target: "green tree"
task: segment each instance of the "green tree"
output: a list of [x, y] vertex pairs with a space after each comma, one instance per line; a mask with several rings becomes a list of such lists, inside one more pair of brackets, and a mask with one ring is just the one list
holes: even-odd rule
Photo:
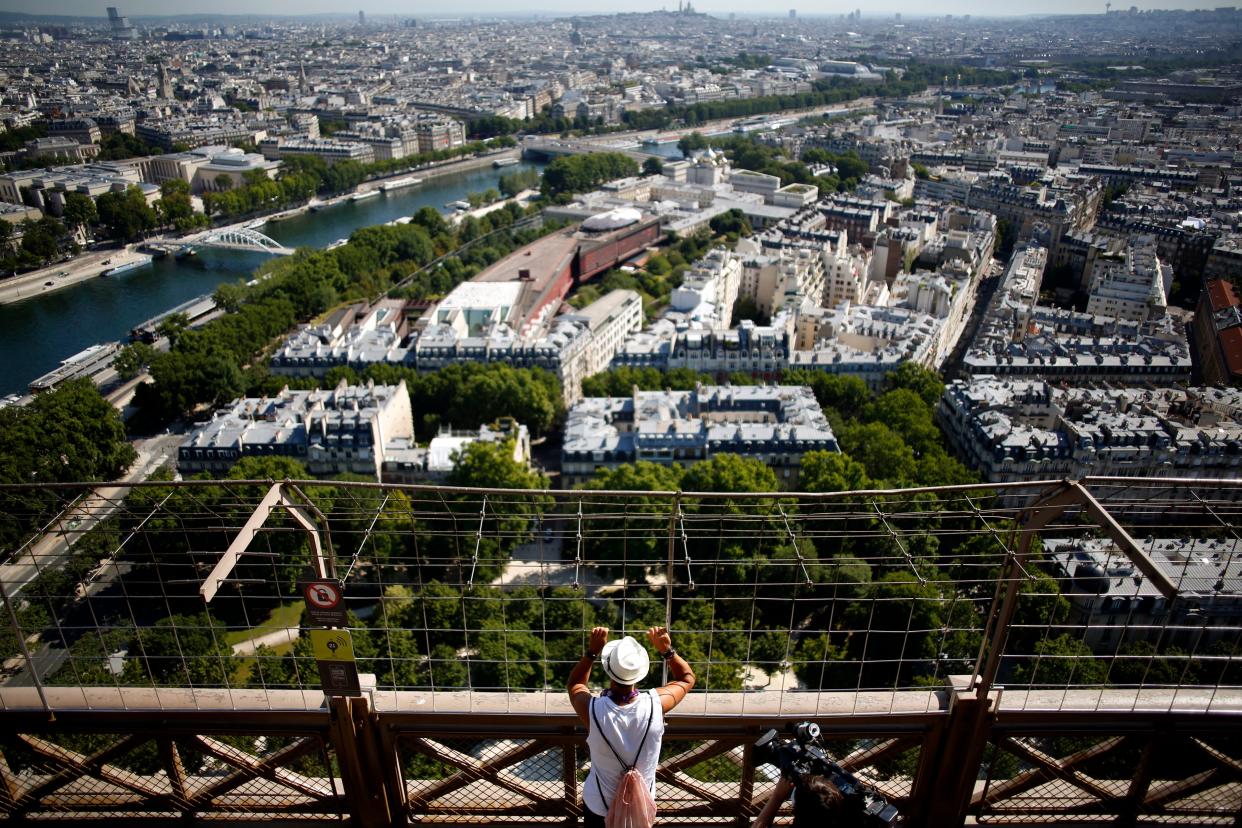
[[863, 687], [910, 686], [920, 677], [944, 673], [941, 666], [957, 665], [977, 654], [979, 639], [976, 629], [979, 623], [972, 605], [958, 599], [953, 584], [937, 572], [924, 572], [924, 582], [920, 584], [909, 570], [890, 572], [877, 579], [867, 600], [852, 603], [846, 613], [846, 623], [855, 631], [848, 641], [850, 657], [859, 662]]
[[189, 320], [185, 313], [174, 313], [167, 316], [157, 324], [156, 332], [159, 337], [168, 339], [170, 348], [175, 348], [189, 327]]
[[112, 237], [126, 241], [133, 241], [139, 239], [158, 224], [157, 214], [148, 203], [142, 190], [133, 184], [122, 192], [110, 192], [97, 197], [96, 206], [100, 222]]
[[688, 158], [694, 151], [708, 148], [709, 144], [708, 140], [698, 131], [694, 131], [679, 140], [677, 146], [683, 156]]
[[247, 286], [243, 283], [229, 283], [225, 282], [216, 287], [213, 298], [217, 306], [230, 314], [239, 310], [247, 294]]
[[525, 464], [514, 459], [515, 443], [511, 440], [493, 442], [473, 441], [454, 457], [454, 467], [448, 479], [450, 485], [473, 487], [517, 489], [539, 489], [547, 487], [547, 479], [540, 473], [532, 470]]
[[64, 197], [65, 202], [62, 217], [70, 227], [81, 228], [91, 225], [98, 221], [98, 213], [94, 201], [90, 196], [75, 192], [67, 192]]
[[604, 182], [637, 175], [639, 171], [638, 162], [621, 153], [603, 152], [572, 156], [564, 156], [554, 159], [544, 170], [541, 188], [545, 197], [551, 198], [586, 191]]
[[720, 611], [717, 603], [708, 601], [688, 601], [680, 603], [673, 627], [677, 630], [676, 646], [679, 652], [694, 666], [698, 683], [705, 690], [741, 690], [745, 666], [749, 656], [748, 637], [740, 620], [727, 617]]
[[913, 451], [898, 434], [883, 423], [873, 422], [862, 424], [851, 424], [842, 429], [838, 436], [841, 447], [852, 458], [862, 464], [868, 476], [875, 480], [881, 480], [899, 484], [914, 479], [917, 467]]
[[713, 380], [710, 376], [685, 369], [673, 369], [666, 371], [648, 367], [633, 367], [623, 366], [595, 374], [583, 381], [583, 395], [587, 397], [608, 397], [629, 396], [634, 386], [641, 390], [660, 390], [666, 388], [674, 390], [689, 390], [694, 388], [697, 383], [711, 384]]
[[644, 176], [653, 176], [662, 175], [664, 168], [663, 161], [659, 158], [654, 156], [643, 161], [641, 171]]
[[[667, 549], [662, 531], [666, 531], [672, 504], [670, 498], [633, 496], [619, 514], [614, 504], [588, 502], [584, 507], [588, 531], [583, 532], [583, 552], [586, 559], [595, 562], [603, 572], [614, 577], [619, 575], [630, 581], [644, 581], [647, 568], [666, 559]], [[681, 488], [683, 469], [678, 465], [664, 465], [642, 461], [599, 472], [582, 487], [588, 490], [655, 491], [675, 491]]]
[[817, 451], [805, 453], [801, 459], [799, 481], [801, 490], [812, 492], [852, 491], [870, 488], [872, 484], [863, 465], [847, 455], [838, 452]]
[[21, 253], [35, 266], [52, 261], [64, 254], [71, 245], [68, 229], [58, 220], [47, 215], [37, 221], [23, 221]]
[[99, 160], [121, 160], [130, 158], [157, 154], [140, 139], [133, 135], [121, 132], [117, 132], [102, 139]]
[[144, 371], [154, 355], [155, 351], [149, 344], [142, 342], [133, 342], [122, 348], [113, 361], [112, 366], [123, 380], [130, 380], [136, 377]]
[[291, 457], [277, 456], [248, 456], [240, 459], [228, 470], [227, 477], [234, 480], [266, 480], [277, 481], [287, 479], [308, 479], [310, 475], [304, 464]]
[[717, 454], [709, 460], [693, 464], [687, 469], [682, 478], [682, 488], [688, 491], [715, 492], [770, 492], [778, 490], [778, 480], [772, 468], [760, 460], [733, 454]]
[[499, 191], [506, 197], [512, 198], [524, 190], [538, 188], [541, 173], [536, 169], [528, 169], [502, 175], [498, 182]]
[[782, 381], [787, 384], [806, 385], [811, 388], [821, 406], [837, 412], [841, 418], [848, 420], [860, 417], [873, 396], [864, 381], [859, 377], [847, 375], [830, 374], [820, 371], [795, 370], [783, 372]]
[[886, 378], [886, 387], [893, 389], [909, 389], [923, 399], [927, 406], [933, 407], [937, 405], [944, 391], [944, 385], [939, 375], [929, 369], [911, 362], [904, 362], [895, 370], [889, 373]]
[[932, 409], [917, 392], [906, 387], [898, 387], [881, 395], [867, 408], [866, 417], [868, 421], [883, 423], [900, 437], [912, 450], [916, 458], [940, 448], [941, 435], [932, 418]]
[[1197, 683], [1202, 680], [1197, 659], [1192, 659], [1187, 652], [1177, 647], [1167, 646], [1161, 651], [1152, 643], [1145, 641], [1137, 641], [1123, 645], [1118, 651], [1109, 671], [1108, 678], [1110, 684], [1136, 686], [1169, 685], [1173, 686], [1189, 683]]
[[[476, 495], [464, 495], [455, 499], [451, 509], [462, 519], [479, 520], [481, 534], [470, 553], [470, 562], [462, 560], [461, 565], [474, 582], [488, 583], [499, 575], [514, 545], [529, 538], [532, 521], [546, 507], [546, 497], [494, 496], [485, 503]], [[474, 441], [454, 456], [454, 467], [448, 478], [449, 483], [456, 486], [513, 489], [545, 489], [548, 484], [546, 477], [514, 459], [514, 444], [510, 439], [502, 442]], [[454, 554], [463, 554], [467, 551], [455, 547]], [[452, 543], [452, 538], [444, 538], [445, 543]]]
[[726, 212], [713, 217], [709, 223], [711, 231], [718, 235], [727, 235], [734, 238], [741, 236], [749, 236], [752, 232], [751, 225], [743, 212], [736, 207]]
[[231, 673], [231, 649], [224, 640], [225, 629], [223, 624], [205, 612], [194, 615], [173, 615], [158, 621], [152, 626], [139, 628], [136, 632], [131, 660], [126, 666], [126, 676], [136, 674], [159, 685], [179, 687], [207, 687], [228, 686]]
[[28, 482], [40, 483], [110, 480], [119, 477], [135, 458], [135, 452], [125, 438], [124, 426], [116, 409], [103, 399], [90, 380], [71, 380], [52, 391], [37, 395], [28, 406], [0, 408], [0, 479], [7, 483]]
[[200, 217], [195, 214], [190, 197], [190, 188], [188, 183], [181, 179], [170, 179], [161, 185], [161, 199], [157, 202], [160, 218], [163, 223], [173, 227], [178, 230], [186, 230], [199, 224]]
[[475, 652], [468, 660], [471, 686], [477, 689], [496, 689], [516, 691], [544, 690], [550, 682], [545, 670], [544, 652], [542, 642], [529, 632], [507, 629], [488, 628], [474, 635]]
[[1106, 660], [1097, 658], [1085, 643], [1071, 634], [1067, 633], [1056, 637], [1041, 640], [1034, 647], [1034, 657], [1015, 667], [1012, 683], [1020, 685], [1060, 687], [1078, 685], [1100, 685], [1106, 682], [1108, 667]]

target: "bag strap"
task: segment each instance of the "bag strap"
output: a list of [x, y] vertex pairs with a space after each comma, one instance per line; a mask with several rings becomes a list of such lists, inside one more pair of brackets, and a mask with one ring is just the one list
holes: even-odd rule
[[599, 724], [594, 708], [594, 700], [593, 698], [590, 707], [592, 719], [600, 736], [626, 771], [635, 768], [640, 757], [654, 717], [654, 701], [648, 696], [651, 703], [649, 718], [633, 762], [626, 763], [614, 746], [610, 743]]
[[648, 722], [636, 753], [634, 761], [627, 770], [632, 769], [636, 766], [638, 761], [641, 756], [644, 745], [654, 718], [654, 699], [648, 694], [650, 706]]
[[591, 716], [597, 731], [601, 738], [614, 754], [620, 764], [624, 766], [626, 764], [620, 755], [607, 738], [599, 724], [597, 716], [594, 707], [594, 703], [595, 699], [592, 699], [591, 708]]

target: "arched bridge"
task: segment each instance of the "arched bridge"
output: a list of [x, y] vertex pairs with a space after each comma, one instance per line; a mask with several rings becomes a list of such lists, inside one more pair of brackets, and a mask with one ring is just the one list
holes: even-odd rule
[[269, 253], [276, 255], [289, 255], [295, 252], [256, 230], [244, 228], [226, 228], [209, 233], [186, 246], [190, 248], [208, 247]]

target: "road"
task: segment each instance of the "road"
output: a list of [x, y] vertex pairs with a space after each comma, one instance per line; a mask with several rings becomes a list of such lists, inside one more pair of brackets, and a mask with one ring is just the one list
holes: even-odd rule
[[292, 628], [282, 628], [271, 631], [263, 635], [240, 642], [232, 646], [233, 655], [252, 655], [259, 646], [275, 647], [285, 644], [295, 643], [300, 635], [300, 628], [294, 627]]
[[0, 304], [8, 304], [65, 288], [86, 280], [100, 276], [103, 271], [138, 259], [141, 254], [131, 248], [94, 251], [82, 254], [69, 261], [0, 281]]
[[17, 560], [0, 566], [0, 577], [10, 597], [14, 597], [45, 569], [62, 565], [70, 555], [72, 542], [115, 513], [128, 490], [128, 484], [144, 480], [167, 461], [185, 436], [179, 433], [169, 433], [133, 442], [139, 455], [125, 476], [113, 484], [102, 485], [83, 497], [75, 507], [61, 515], [38, 540], [21, 552]]
[[[731, 117], [702, 123], [694, 126], [661, 132], [654, 130], [645, 130], [607, 133], [599, 136], [584, 136], [574, 140], [586, 143], [591, 143], [605, 147], [609, 145], [630, 142], [636, 143], [652, 137], [661, 143], [675, 141], [694, 132], [705, 133], [729, 130], [738, 124], [754, 116], [743, 118]], [[860, 98], [835, 104], [796, 110], [768, 113], [767, 117], [774, 119], [793, 118], [800, 118], [818, 115], [834, 115], [868, 111], [874, 108], [875, 98]]]
[[989, 264], [987, 273], [981, 279], [967, 324], [950, 355], [946, 359], [942, 367], [942, 373], [946, 382], [961, 378], [960, 371], [965, 354], [973, 342], [1005, 270], [1005, 263], [994, 258]]

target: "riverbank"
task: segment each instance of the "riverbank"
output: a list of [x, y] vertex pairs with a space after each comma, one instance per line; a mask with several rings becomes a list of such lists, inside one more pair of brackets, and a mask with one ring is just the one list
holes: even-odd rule
[[0, 281], [0, 305], [15, 303], [66, 288], [87, 280], [100, 277], [104, 271], [132, 262], [141, 260], [143, 255], [130, 246], [120, 249], [97, 251], [82, 254], [69, 261]]
[[349, 203], [357, 194], [379, 190], [386, 183], [411, 176], [423, 179], [422, 183], [444, 176], [490, 166], [497, 160], [510, 157], [520, 157], [520, 150], [512, 148], [471, 158], [443, 163], [432, 167], [416, 168], [381, 178], [374, 179], [361, 183], [354, 191], [324, 199], [316, 197], [304, 204], [264, 216], [252, 216], [232, 224], [213, 228], [176, 239], [165, 237], [160, 240], [168, 242], [191, 242], [206, 235], [228, 229], [252, 228], [262, 233], [265, 224], [279, 222], [311, 212]]
[[[124, 340], [134, 327], [189, 300], [211, 293], [221, 284], [245, 282], [270, 258], [259, 252], [202, 247], [197, 256], [179, 259], [169, 256], [120, 276], [88, 279], [69, 289], [35, 295], [24, 301], [0, 306], [0, 394], [25, 394], [31, 380], [53, 369], [67, 356], [99, 342]], [[379, 196], [316, 212], [281, 213], [282, 220], [271, 220], [257, 230], [288, 248], [323, 248], [363, 227], [380, 225], [413, 215], [426, 206], [444, 215], [446, 204], [498, 187], [500, 175], [541, 166], [529, 163], [495, 169], [490, 159], [470, 159], [469, 169], [427, 180], [419, 185], [395, 189]]]
[[[424, 182], [445, 175], [493, 166], [494, 162], [506, 158], [521, 158], [520, 148], [507, 148], [499, 151], [460, 160], [446, 162], [434, 166], [408, 169], [382, 178], [368, 180], [357, 187], [357, 192], [366, 192], [378, 189], [387, 182], [409, 177], [421, 178]], [[333, 201], [347, 200], [351, 195], [339, 197]]]
[[[140, 253], [131, 245], [122, 249], [97, 251], [80, 255], [69, 261], [0, 281], [0, 305], [6, 305], [54, 292], [100, 276], [103, 271], [139, 259]], [[498, 159], [520, 157], [520, 149], [509, 148], [497, 152], [406, 171], [368, 181], [358, 187], [357, 193], [376, 189], [390, 181], [413, 175], [427, 181], [444, 176], [491, 166]], [[303, 215], [313, 209], [321, 209], [348, 202], [354, 192], [327, 199], [314, 199], [299, 207], [286, 208], [265, 216], [252, 216], [242, 221], [181, 236], [161, 236], [148, 240], [154, 243], [183, 244], [226, 229], [254, 226], [262, 233], [261, 223], [277, 222]]]
[[502, 209], [510, 203], [515, 203], [522, 207], [527, 207], [532, 200], [540, 195], [540, 191], [536, 189], [527, 189], [521, 191], [511, 198], [503, 199], [481, 207], [467, 211], [459, 211], [450, 215], [448, 221], [454, 225], [458, 224], [467, 217], [480, 218]]

